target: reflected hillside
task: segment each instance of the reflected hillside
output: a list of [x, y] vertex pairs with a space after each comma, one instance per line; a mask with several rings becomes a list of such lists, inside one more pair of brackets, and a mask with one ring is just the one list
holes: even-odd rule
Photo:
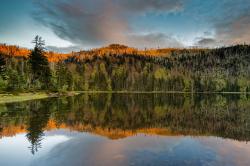
[[27, 138], [32, 145], [31, 150], [33, 154], [41, 147], [40, 142], [44, 135], [44, 131], [59, 129], [68, 129], [74, 131], [89, 132], [115, 139], [122, 138], [140, 133], [172, 136], [170, 135], [215, 136], [233, 139], [243, 141], [250, 141], [250, 132], [249, 128], [250, 120], [250, 100], [249, 96], [243, 95], [218, 95], [164, 94], [86, 94], [78, 96], [56, 99], [48, 99], [1, 105], [0, 108], [0, 137], [13, 136], [19, 133], [26, 133]]

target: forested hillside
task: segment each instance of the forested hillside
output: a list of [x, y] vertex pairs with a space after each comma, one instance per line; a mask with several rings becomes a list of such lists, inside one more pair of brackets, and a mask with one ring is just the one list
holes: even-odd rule
[[[66, 54], [50, 53], [44, 51], [43, 44], [39, 47], [39, 39], [33, 51], [25, 51], [16, 53], [7, 49], [2, 49], [3, 47], [8, 48], [6, 45], [2, 45], [0, 51], [0, 91], [33, 91], [40, 90], [63, 91], [164, 91], [201, 92], [250, 92], [250, 46], [246, 45], [239, 45], [230, 47], [211, 49], [162, 49], [140, 50], [121, 45], [115, 44], [103, 48]], [[32, 55], [36, 55], [38, 59], [32, 62]], [[41, 59], [39, 61], [39, 56], [44, 57]], [[41, 67], [36, 68], [37, 64]]]

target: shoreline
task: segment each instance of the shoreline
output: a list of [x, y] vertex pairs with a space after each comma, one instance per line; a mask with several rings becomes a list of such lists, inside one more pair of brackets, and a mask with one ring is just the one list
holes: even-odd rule
[[250, 92], [194, 92], [172, 91], [77, 91], [81, 94], [87, 93], [91, 94], [100, 93], [110, 93], [131, 94], [154, 94], [152, 93], [158, 94], [156, 93], [162, 94], [160, 93], [165, 94], [163, 93], [168, 94], [175, 94], [173, 93], [178, 94], [250, 94]]
[[65, 92], [63, 93], [57, 92], [28, 92], [16, 94], [10, 93], [0, 93], [0, 104], [10, 103], [17, 102], [21, 102], [25, 101], [41, 99], [58, 97], [62, 97], [75, 96], [81, 94], [103, 94], [101, 93], [108, 94], [230, 94], [234, 95], [241, 94], [250, 94], [250, 92], [190, 92], [172, 91], [73, 91], [69, 92]]

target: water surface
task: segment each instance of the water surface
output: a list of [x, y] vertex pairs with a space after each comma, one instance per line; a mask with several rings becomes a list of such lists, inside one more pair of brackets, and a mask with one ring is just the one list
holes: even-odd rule
[[245, 95], [219, 95], [163, 94], [86, 94], [73, 97], [48, 99], [0, 105], [0, 166], [27, 166], [31, 165], [38, 166], [53, 166], [70, 165], [75, 166], [82, 165], [99, 166], [154, 165], [226, 165], [230, 166], [239, 165], [250, 165], [250, 146], [248, 142], [250, 138], [250, 97]]

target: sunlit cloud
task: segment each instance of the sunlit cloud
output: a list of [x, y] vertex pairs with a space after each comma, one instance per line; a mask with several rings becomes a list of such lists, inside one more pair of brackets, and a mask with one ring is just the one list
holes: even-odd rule
[[[208, 1], [194, 0], [101, 0], [45, 0], [41, 1], [37, 0], [28, 0], [22, 3], [17, 0], [13, 0], [10, 2], [6, 1], [0, 5], [0, 15], [2, 22], [0, 29], [1, 37], [0, 42], [28, 47], [33, 47], [30, 43], [34, 35], [41, 35], [45, 39], [49, 46], [64, 47], [77, 47], [85, 49], [107, 45], [113, 43], [117, 43], [140, 48], [165, 47], [187, 47], [191, 46], [206, 47], [217, 47], [237, 44], [250, 43], [250, 2], [243, 0], [212, 0]], [[9, 12], [14, 10], [16, 12]]]
[[147, 47], [157, 46], [157, 45], [166, 47], [169, 46], [177, 46], [180, 44], [173, 39], [173, 42], [169, 42], [170, 37], [162, 33], [151, 33], [140, 35], [139, 34], [131, 35], [135, 33], [131, 27], [132, 22], [131, 17], [147, 13], [148, 12], [154, 12], [158, 11], [167, 13], [179, 10], [182, 8], [182, 0], [173, 1], [169, 0], [160, 0], [156, 1], [152, 0], [145, 1], [139, 0], [135, 1], [129, 0], [130, 1], [116, 0], [99, 0], [95, 1], [89, 0], [85, 1], [75, 0], [71, 1], [67, 0], [63, 1], [56, 0], [54, 1], [36, 1], [37, 9], [34, 18], [44, 25], [52, 29], [60, 38], [71, 41], [73, 43], [88, 46], [88, 45], [95, 46], [104, 45], [102, 44], [118, 43], [132, 45], [136, 44], [136, 46]]

